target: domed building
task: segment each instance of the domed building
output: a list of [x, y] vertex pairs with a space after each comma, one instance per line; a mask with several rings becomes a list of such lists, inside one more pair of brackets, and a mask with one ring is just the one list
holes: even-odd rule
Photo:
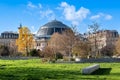
[[35, 37], [36, 45], [36, 49], [43, 50], [47, 44], [47, 42], [54, 33], [58, 32], [59, 33], [63, 33], [61, 32], [67, 29], [71, 29], [69, 27], [61, 22], [56, 20], [53, 20], [51, 21], [40, 27], [40, 28], [37, 33]]

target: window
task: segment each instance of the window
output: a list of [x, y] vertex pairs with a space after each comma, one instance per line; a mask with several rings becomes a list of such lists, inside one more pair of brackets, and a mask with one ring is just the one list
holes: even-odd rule
[[55, 28], [55, 32], [57, 32], [61, 33], [61, 28]]
[[47, 31], [47, 35], [52, 35], [54, 32], [54, 28], [47, 28], [49, 29], [45, 31]]

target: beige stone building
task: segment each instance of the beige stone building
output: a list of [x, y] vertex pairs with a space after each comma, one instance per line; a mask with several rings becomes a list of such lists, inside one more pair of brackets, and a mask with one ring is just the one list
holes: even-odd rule
[[15, 46], [16, 42], [16, 40], [18, 37], [18, 33], [10, 32], [6, 31], [2, 33], [1, 32], [0, 41], [0, 45], [10, 46], [11, 47]]
[[99, 30], [101, 31], [97, 31], [96, 33], [89, 34], [88, 33], [87, 38], [90, 42], [92, 55], [102, 54], [101, 53], [101, 51], [105, 48], [107, 47], [112, 48], [114, 47], [115, 43], [117, 40], [119, 36], [118, 32], [115, 30]]

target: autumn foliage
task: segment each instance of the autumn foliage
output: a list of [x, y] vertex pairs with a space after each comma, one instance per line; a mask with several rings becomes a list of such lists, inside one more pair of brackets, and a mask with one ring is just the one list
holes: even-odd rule
[[20, 27], [19, 30], [19, 37], [16, 41], [16, 45], [18, 46], [18, 52], [26, 53], [28, 56], [29, 51], [33, 48], [33, 42], [34, 44], [33, 40], [33, 36], [30, 31], [27, 27]]

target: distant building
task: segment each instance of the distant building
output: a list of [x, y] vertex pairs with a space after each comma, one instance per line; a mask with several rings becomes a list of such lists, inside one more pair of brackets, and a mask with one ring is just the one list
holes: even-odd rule
[[53, 20], [51, 21], [40, 27], [40, 28], [37, 33], [35, 37], [35, 43], [36, 41], [35, 47], [36, 49], [43, 50], [47, 44], [47, 42], [50, 38], [55, 32], [62, 33], [62, 31], [66, 30], [67, 29], [71, 29], [69, 27], [61, 22], [56, 20]]
[[90, 42], [91, 48], [92, 46], [91, 52], [92, 50], [94, 56], [95, 51], [95, 39], [96, 37], [96, 41], [97, 53], [100, 53], [103, 48], [107, 46], [111, 46], [110, 47], [114, 46], [116, 41], [118, 40], [119, 36], [118, 32], [115, 30], [101, 30], [95, 33], [89, 34], [88, 33], [87, 38]]
[[18, 38], [19, 34], [18, 36], [18, 33], [15, 33], [11, 31], [10, 32], [6, 31], [2, 33], [1, 34], [0, 39], [0, 43], [1, 45], [10, 46], [14, 46], [17, 38]]
[[[115, 30], [99, 30], [101, 31], [97, 31], [96, 33], [87, 34], [81, 35], [83, 34], [78, 34], [77, 37], [81, 39], [79, 40], [85, 41], [89, 41], [91, 46], [91, 50], [93, 57], [95, 54], [95, 52], [100, 53], [101, 53], [101, 50], [107, 46], [114, 46], [116, 41], [118, 40], [119, 36], [118, 32]], [[56, 20], [53, 20], [51, 21], [40, 27], [40, 28], [37, 33], [38, 34], [33, 34], [34, 38], [34, 48], [38, 50], [43, 50], [47, 44], [48, 41], [54, 33], [59, 32], [57, 33], [62, 33], [62, 31], [64, 31], [68, 29], [69, 29], [71, 28], [61, 22]], [[16, 46], [16, 39], [18, 39], [19, 35], [19, 34], [14, 32], [8, 31], [1, 33], [0, 38], [0, 45], [10, 46], [13, 47], [11, 46]], [[96, 42], [97, 49], [96, 51], [95, 44], [95, 40]], [[20, 26], [21, 28], [21, 25]]]

